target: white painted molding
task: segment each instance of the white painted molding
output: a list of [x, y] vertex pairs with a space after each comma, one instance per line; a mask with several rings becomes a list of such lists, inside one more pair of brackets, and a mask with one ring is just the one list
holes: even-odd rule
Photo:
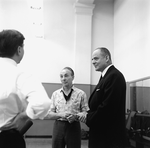
[[89, 0], [76, 0], [78, 1], [74, 4], [75, 12], [76, 14], [80, 14], [93, 15], [93, 10], [95, 6], [96, 5], [92, 3], [94, 2], [89, 2]]
[[94, 0], [76, 0], [77, 3], [82, 3], [87, 4], [85, 3], [92, 4], [93, 4]]
[[[91, 82], [91, 72], [90, 74], [91, 68], [91, 45], [92, 39], [91, 41], [92, 33], [92, 22], [93, 10], [95, 6], [93, 3], [93, 0], [76, 0], [75, 4], [74, 2], [75, 16], [75, 31], [74, 42], [75, 40], [74, 48], [75, 56], [74, 56], [76, 76], [80, 81], [80, 82], [86, 84], [84, 83], [90, 84]], [[81, 71], [82, 71], [82, 75], [85, 76], [87, 76], [82, 79], [80, 80], [81, 75]], [[84, 67], [84, 71], [83, 69]]]

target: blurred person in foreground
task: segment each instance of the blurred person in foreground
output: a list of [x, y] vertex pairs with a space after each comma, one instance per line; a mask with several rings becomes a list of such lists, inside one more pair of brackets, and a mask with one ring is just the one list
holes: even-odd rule
[[89, 148], [124, 148], [125, 146], [126, 141], [125, 126], [125, 113], [126, 91], [126, 83], [125, 79], [123, 75], [119, 70], [115, 68], [113, 64], [112, 65], [111, 55], [108, 49], [104, 47], [102, 47], [94, 50], [92, 56], [92, 63], [94, 66], [96, 71], [102, 72], [101, 73], [100, 79], [95, 89], [91, 95], [88, 102], [90, 110], [89, 110], [87, 115], [85, 119], [80, 119], [80, 121], [84, 122], [89, 128]]
[[67, 147], [68, 148], [81, 148], [81, 130], [80, 123], [78, 119], [79, 117], [84, 118], [85, 118], [87, 112], [89, 108], [88, 109], [87, 97], [84, 91], [75, 87], [73, 84], [74, 76], [74, 72], [70, 67], [66, 67], [61, 70], [60, 75], [60, 79], [62, 84], [62, 88], [59, 89], [54, 92], [53, 93], [51, 99], [51, 109], [47, 117], [48, 118], [54, 120], [55, 120], [54, 125], [52, 137], [52, 148], [65, 148], [66, 145]]
[[24, 55], [24, 38], [23, 34], [16, 30], [4, 30], [0, 32], [0, 70], [1, 68], [0, 77], [0, 148], [25, 148], [26, 144], [23, 135], [20, 134], [20, 130], [27, 119], [43, 119], [47, 114], [50, 107], [50, 100], [44, 88], [40, 82], [34, 77], [30, 74], [22, 72], [17, 68], [17, 64], [19, 64], [22, 59]]

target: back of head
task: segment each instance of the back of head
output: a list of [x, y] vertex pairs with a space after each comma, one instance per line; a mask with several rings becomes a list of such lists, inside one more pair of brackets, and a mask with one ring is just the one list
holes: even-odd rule
[[24, 39], [25, 39], [23, 35], [23, 34], [16, 30], [4, 30], [0, 32], [0, 57], [6, 57], [10, 58], [16, 53], [18, 46], [22, 46], [23, 44]]

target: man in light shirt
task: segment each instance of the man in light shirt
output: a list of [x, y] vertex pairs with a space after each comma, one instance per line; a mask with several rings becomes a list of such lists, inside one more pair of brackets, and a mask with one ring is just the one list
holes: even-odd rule
[[67, 148], [81, 148], [81, 129], [79, 119], [82, 120], [79, 118], [85, 118], [87, 111], [89, 110], [86, 93], [82, 90], [78, 88], [76, 88], [73, 84], [74, 76], [74, 72], [70, 67], [66, 67], [61, 70], [60, 75], [60, 79], [63, 87], [53, 92], [51, 99], [52, 102], [50, 111], [47, 117], [48, 118], [52, 120], [55, 120], [53, 131], [52, 140], [52, 148], [65, 148], [67, 145]]
[[17, 64], [19, 64], [22, 59], [24, 55], [24, 37], [19, 31], [15, 30], [4, 30], [0, 32], [0, 70], [1, 68], [0, 77], [0, 148], [8, 148], [12, 147], [17, 148], [25, 148], [26, 146], [25, 141], [23, 137], [19, 131], [22, 127], [22, 124], [28, 119], [43, 119], [47, 114], [50, 107], [50, 100], [44, 88], [40, 82], [36, 78], [29, 74], [22, 72], [17, 68]]

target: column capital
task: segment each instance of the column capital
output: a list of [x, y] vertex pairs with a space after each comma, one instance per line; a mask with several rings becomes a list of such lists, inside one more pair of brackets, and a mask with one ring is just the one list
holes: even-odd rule
[[89, 4], [93, 4], [94, 0], [76, 0], [76, 3], [82, 3], [87, 4], [85, 3]]
[[75, 1], [74, 6], [76, 14], [82, 14], [89, 15], [93, 15], [93, 10], [95, 6], [95, 4], [93, 4], [94, 0], [76, 0], [76, 3]]

